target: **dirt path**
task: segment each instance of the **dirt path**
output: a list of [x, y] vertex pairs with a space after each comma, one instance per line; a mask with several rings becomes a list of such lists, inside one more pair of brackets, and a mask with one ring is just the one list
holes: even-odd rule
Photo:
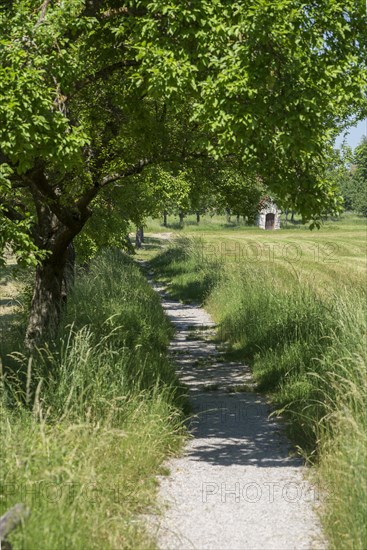
[[278, 550], [324, 548], [318, 521], [313, 509], [318, 500], [317, 491], [304, 479], [304, 468], [300, 459], [289, 457], [290, 446], [278, 421], [269, 420], [269, 408], [264, 399], [251, 390], [251, 375], [248, 368], [240, 364], [225, 363], [221, 354], [210, 340], [214, 324], [209, 315], [200, 307], [183, 305], [169, 298], [162, 288], [155, 287], [161, 293], [163, 307], [178, 331], [169, 349], [176, 360], [179, 377], [189, 387], [189, 396], [196, 416], [192, 423], [192, 438], [186, 446], [182, 457], [171, 461], [168, 465], [171, 472], [170, 476], [160, 478], [160, 498], [166, 510], [155, 526], [160, 550], [182, 549], [239, 550], [245, 549]]

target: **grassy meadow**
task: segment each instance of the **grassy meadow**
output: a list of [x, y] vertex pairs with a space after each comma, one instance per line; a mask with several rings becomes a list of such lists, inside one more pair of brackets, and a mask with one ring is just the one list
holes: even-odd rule
[[[1, 351], [2, 365], [1, 390], [1, 448], [0, 515], [17, 502], [25, 503], [32, 511], [28, 520], [9, 537], [14, 549], [35, 548], [155, 548], [138, 517], [154, 507], [157, 473], [163, 473], [162, 462], [168, 456], [177, 452], [184, 438], [182, 410], [185, 402], [167, 355], [167, 345], [172, 335], [172, 329], [165, 317], [157, 296], [132, 260], [117, 250], [110, 250], [98, 255], [88, 272], [80, 272], [64, 317], [57, 342], [38, 351], [31, 360], [25, 354], [22, 343], [28, 300], [27, 281], [23, 281], [18, 310], [11, 310], [2, 326]], [[12, 265], [2, 269], [3, 308], [9, 298]]]
[[[289, 225], [282, 230], [269, 232], [241, 225], [227, 224], [224, 219], [205, 221], [201, 226], [190, 223], [182, 229], [166, 228], [176, 240], [152, 260], [157, 276], [168, 283], [171, 294], [184, 301], [202, 302], [219, 325], [218, 339], [227, 343], [228, 355], [251, 365], [257, 388], [271, 396], [278, 414], [286, 418], [289, 434], [301, 453], [316, 467], [313, 471], [327, 498], [322, 510], [322, 520], [332, 549], [364, 549], [367, 538], [367, 481], [366, 280], [366, 221], [350, 214], [337, 221], [327, 221], [321, 229], [311, 232], [299, 223]], [[157, 228], [152, 224], [150, 235], [157, 239]]]
[[[268, 267], [272, 263], [278, 268], [291, 273], [293, 277], [300, 278], [300, 283], [309, 282], [319, 291], [338, 285], [350, 284], [364, 287], [366, 282], [366, 272], [367, 260], [366, 256], [367, 234], [366, 219], [347, 213], [341, 219], [325, 221], [321, 229], [310, 231], [308, 225], [304, 225], [298, 220], [294, 223], [286, 223], [283, 215], [281, 231], [265, 231], [253, 226], [246, 226], [244, 222], [236, 223], [236, 217], [232, 216], [229, 224], [224, 216], [202, 216], [201, 222], [197, 224], [193, 215], [188, 217], [183, 228], [180, 228], [176, 217], [170, 217], [167, 229], [156, 220], [149, 220], [146, 228], [147, 236], [162, 232], [168, 232], [172, 237], [180, 235], [195, 236], [202, 238], [201, 251], [203, 258], [238, 264], [244, 260], [248, 265]], [[154, 251], [154, 241], [158, 238], [153, 236], [151, 247]], [[148, 242], [147, 250], [151, 249]]]

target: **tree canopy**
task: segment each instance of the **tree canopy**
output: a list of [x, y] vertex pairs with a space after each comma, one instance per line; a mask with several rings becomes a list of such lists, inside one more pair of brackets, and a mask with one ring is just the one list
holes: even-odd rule
[[[29, 330], [30, 340], [43, 331], [39, 328], [58, 314], [40, 304], [59, 302], [67, 249], [89, 220], [98, 196], [109, 187], [109, 201], [120, 201], [127, 218], [137, 216], [131, 182], [149, 166], [178, 173], [178, 166], [198, 158], [212, 161], [235, 157], [248, 181], [258, 181], [309, 218], [340, 206], [336, 185], [327, 178], [326, 162], [335, 134], [353, 118], [361, 118], [366, 112], [366, 10], [363, 1], [316, 0], [311, 2], [296, 0], [203, 1], [175, 0], [16, 0], [0, 2], [0, 200], [1, 244], [10, 241], [21, 259], [39, 261], [33, 307], [33, 328]], [[150, 200], [137, 201], [144, 212], [155, 207], [155, 194]]]

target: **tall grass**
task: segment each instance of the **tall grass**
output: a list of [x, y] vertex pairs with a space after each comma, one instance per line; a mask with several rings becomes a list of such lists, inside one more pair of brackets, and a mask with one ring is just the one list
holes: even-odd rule
[[31, 518], [11, 538], [14, 548], [151, 548], [155, 544], [144, 531], [138, 516], [154, 504], [155, 474], [160, 471], [163, 459], [178, 449], [183, 438], [182, 419], [182, 393], [166, 355], [166, 351], [172, 330], [163, 313], [157, 296], [133, 262], [117, 250], [109, 250], [95, 260], [89, 272], [78, 277], [64, 317], [58, 341], [40, 350], [30, 359], [20, 352], [21, 342], [6, 343], [14, 352], [3, 359], [1, 422], [2, 427], [1, 510], [5, 510], [17, 502], [23, 502], [31, 508]]
[[205, 253], [206, 247], [203, 239], [197, 238], [195, 240], [185, 236], [180, 236], [175, 239], [174, 243], [170, 245], [160, 254], [154, 258], [151, 262], [152, 267], [157, 270], [160, 274], [161, 279], [168, 284], [171, 296], [179, 299], [184, 302], [194, 300], [199, 302], [203, 302], [219, 279], [221, 271], [221, 264], [219, 261], [208, 259]]
[[[174, 277], [171, 285], [177, 296], [205, 300], [206, 306], [220, 325], [219, 337], [228, 343], [231, 354], [250, 363], [259, 390], [271, 394], [279, 413], [286, 417], [290, 436], [303, 452], [317, 467], [327, 500], [323, 517], [331, 548], [365, 549], [367, 513], [367, 429], [366, 412], [367, 408], [365, 318], [366, 297], [361, 288], [342, 287], [338, 281], [325, 292], [320, 293], [303, 279], [302, 273], [292, 273], [276, 263], [265, 265], [248, 264], [243, 261], [227, 265], [200, 259], [201, 241], [183, 241], [155, 261], [155, 268], [162, 277]], [[192, 293], [192, 279], [199, 274], [199, 281], [206, 280], [206, 286], [196, 287]]]

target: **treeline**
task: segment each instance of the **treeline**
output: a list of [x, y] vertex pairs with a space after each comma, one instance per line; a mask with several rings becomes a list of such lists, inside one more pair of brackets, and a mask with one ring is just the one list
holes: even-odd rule
[[364, 137], [359, 145], [355, 149], [354, 153], [347, 150], [345, 157], [345, 165], [339, 168], [337, 176], [344, 202], [344, 206], [345, 210], [350, 210], [367, 217], [367, 137]]
[[[183, 226], [186, 216], [195, 216], [199, 225], [202, 215], [225, 215], [229, 224], [234, 220], [238, 223], [241, 219], [251, 225], [255, 222], [262, 199], [269, 195], [269, 191], [258, 178], [246, 178], [241, 171], [240, 166], [227, 161], [227, 165], [216, 165], [213, 171], [206, 172], [204, 177], [199, 181], [190, 180], [187, 173], [181, 175], [181, 181], [185, 180], [185, 184], [181, 188], [181, 194], [173, 193], [169, 200], [161, 200], [155, 213], [162, 221], [163, 226], [167, 227], [167, 218], [172, 215], [178, 218], [179, 224]], [[352, 211], [366, 217], [367, 213], [367, 138], [364, 137], [353, 153], [349, 147], [345, 147], [340, 151], [336, 150], [329, 160], [328, 180], [337, 184], [338, 195], [343, 199], [343, 210]], [[272, 198], [282, 209], [287, 221], [294, 221], [294, 216], [299, 213], [290, 204], [273, 194]], [[334, 212], [330, 211], [324, 212], [325, 217]], [[175, 190], [180, 189], [176, 181]]]

